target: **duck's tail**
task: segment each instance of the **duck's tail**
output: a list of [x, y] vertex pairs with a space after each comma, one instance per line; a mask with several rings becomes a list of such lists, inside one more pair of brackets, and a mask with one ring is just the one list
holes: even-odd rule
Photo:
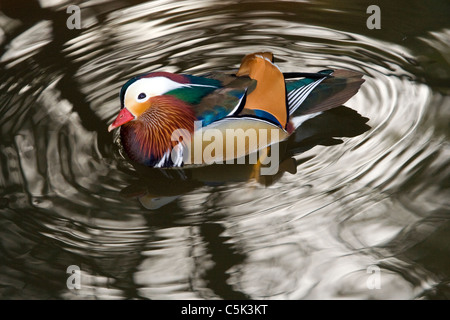
[[[289, 113], [290, 118], [296, 128], [303, 122], [298, 119], [307, 119], [309, 115], [313, 115], [339, 106], [343, 104], [356, 94], [364, 81], [362, 74], [352, 71], [337, 69], [339, 70], [324, 70], [314, 74], [308, 73], [285, 73], [287, 97]], [[291, 80], [295, 77], [300, 79]]]
[[341, 70], [324, 70], [317, 73], [282, 73], [274, 63], [273, 53], [268, 52], [257, 52], [245, 56], [238, 71], [235, 76], [247, 76], [256, 81], [256, 87], [248, 92], [241, 115], [251, 115], [268, 120], [291, 132], [300, 125], [302, 121], [319, 113], [341, 105], [355, 95], [364, 81], [361, 74], [353, 71]]

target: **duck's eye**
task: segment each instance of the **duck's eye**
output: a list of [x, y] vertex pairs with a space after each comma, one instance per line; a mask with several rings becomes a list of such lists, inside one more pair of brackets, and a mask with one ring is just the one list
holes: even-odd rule
[[145, 93], [141, 93], [138, 95], [138, 99], [141, 100], [145, 99], [146, 98], [146, 94]]

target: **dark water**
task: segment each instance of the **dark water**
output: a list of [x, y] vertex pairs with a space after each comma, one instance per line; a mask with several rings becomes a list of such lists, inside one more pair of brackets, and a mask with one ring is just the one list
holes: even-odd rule
[[[450, 299], [450, 156], [449, 137], [450, 97], [450, 4], [446, 1], [296, 1], [101, 1], [77, 2], [81, 7], [82, 29], [69, 30], [66, 25], [68, 1], [0, 1], [0, 297], [4, 299], [114, 299], [119, 298], [186, 299], [326, 299], [345, 298], [372, 299]], [[247, 167], [213, 168], [177, 175], [151, 171], [139, 174], [121, 155], [116, 136], [106, 131], [119, 109], [118, 92], [122, 84], [135, 74], [157, 70], [198, 74], [213, 70], [236, 68], [244, 54], [262, 50], [273, 51], [282, 71], [316, 71], [326, 68], [344, 68], [364, 73], [366, 81], [359, 93], [344, 106], [305, 124], [295, 144], [287, 146], [286, 159], [278, 176], [254, 180]], [[381, 7], [381, 30], [368, 30], [366, 8], [372, 3]], [[81, 267], [81, 290], [68, 290], [66, 268], [72, 264]], [[372, 275], [379, 275], [379, 289], [368, 286]]]

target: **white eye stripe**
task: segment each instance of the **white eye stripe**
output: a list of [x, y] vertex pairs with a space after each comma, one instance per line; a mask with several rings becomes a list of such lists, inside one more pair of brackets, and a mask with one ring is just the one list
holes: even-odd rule
[[[140, 103], [147, 101], [150, 97], [162, 95], [169, 91], [186, 86], [186, 85], [178, 83], [167, 78], [163, 77], [154, 77], [152, 78], [143, 78], [138, 80], [134, 83], [130, 85], [125, 94], [125, 100], [132, 98], [133, 99]], [[145, 98], [139, 99], [139, 95], [143, 92], [146, 96]]]
[[[185, 84], [179, 83], [165, 77], [152, 77], [150, 78], [142, 78], [137, 80], [128, 87], [125, 93], [124, 101], [129, 101], [132, 99], [139, 103], [142, 103], [153, 97], [162, 95], [168, 92], [179, 88], [190, 87], [205, 87], [218, 88], [215, 86], [210, 85], [194, 84]], [[145, 97], [139, 98], [140, 94], [145, 94]]]

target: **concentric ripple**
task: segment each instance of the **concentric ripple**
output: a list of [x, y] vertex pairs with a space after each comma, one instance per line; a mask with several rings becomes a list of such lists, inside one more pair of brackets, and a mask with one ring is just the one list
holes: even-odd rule
[[[65, 2], [42, 8], [30, 19], [0, 14], [0, 164], [0, 262], [0, 297], [5, 298], [141, 298], [160, 299], [221, 298], [225, 299], [378, 298], [448, 298], [450, 280], [448, 255], [449, 203], [448, 87], [449, 71], [449, 29], [440, 24], [442, 16], [434, 14], [430, 31], [406, 34], [388, 17], [382, 21], [393, 28], [385, 35], [365, 28], [366, 9], [359, 4], [333, 6], [332, 2], [162, 1], [110, 1], [82, 4], [83, 29], [69, 31], [65, 26]], [[220, 169], [206, 178], [155, 172], [144, 178], [122, 156], [117, 135], [108, 134], [107, 127], [119, 110], [118, 92], [122, 84], [134, 75], [157, 70], [198, 74], [214, 70], [234, 70], [245, 53], [263, 50], [274, 52], [277, 65], [284, 71], [316, 71], [333, 67], [363, 72], [366, 83], [345, 106], [368, 118], [369, 131], [356, 135], [336, 137], [344, 142], [334, 145], [319, 143], [296, 155], [297, 174], [286, 173], [266, 185], [238, 176], [231, 178]], [[76, 291], [66, 288], [66, 268], [74, 264], [82, 269], [82, 290]], [[369, 266], [381, 269], [381, 289], [372, 291], [367, 285]]]

